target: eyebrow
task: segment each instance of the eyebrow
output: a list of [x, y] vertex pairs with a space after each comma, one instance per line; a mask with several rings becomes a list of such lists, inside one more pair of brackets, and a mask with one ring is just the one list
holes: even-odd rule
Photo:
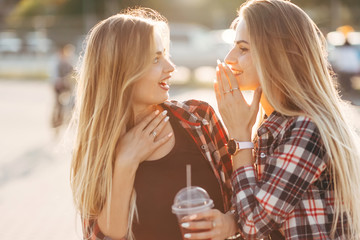
[[156, 55], [162, 55], [164, 53], [162, 51], [158, 51], [157, 50]]
[[237, 44], [244, 43], [248, 44], [250, 43], [244, 40], [240, 40], [238, 41], [234, 41], [236, 45]]

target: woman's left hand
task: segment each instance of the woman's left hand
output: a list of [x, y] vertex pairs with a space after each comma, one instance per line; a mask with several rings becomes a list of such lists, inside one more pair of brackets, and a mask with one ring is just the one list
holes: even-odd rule
[[217, 73], [217, 80], [214, 85], [219, 111], [226, 126], [229, 132], [230, 137], [239, 140], [246, 141], [251, 139], [251, 130], [256, 121], [257, 116], [259, 109], [259, 104], [261, 96], [261, 88], [259, 87], [255, 91], [252, 103], [249, 105], [246, 101], [241, 91], [237, 81], [230, 68], [226, 64], [222, 64], [219, 60], [216, 75]]
[[184, 235], [184, 239], [200, 239], [223, 240], [234, 235], [237, 231], [236, 223], [233, 216], [230, 212], [225, 214], [216, 209], [212, 209], [207, 211], [187, 216], [182, 219], [181, 227], [187, 229], [191, 232]]

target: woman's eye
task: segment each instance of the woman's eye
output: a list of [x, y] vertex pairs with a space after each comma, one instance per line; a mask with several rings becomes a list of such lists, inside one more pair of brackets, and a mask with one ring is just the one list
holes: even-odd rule
[[240, 51], [243, 53], [246, 53], [244, 52], [248, 51], [248, 49], [243, 47], [240, 47]]
[[155, 57], [153, 63], [158, 63], [159, 61], [159, 57]]

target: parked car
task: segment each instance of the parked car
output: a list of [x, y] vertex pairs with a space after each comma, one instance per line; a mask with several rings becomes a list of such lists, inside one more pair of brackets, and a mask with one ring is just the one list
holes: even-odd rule
[[0, 35], [0, 53], [18, 53], [21, 51], [22, 45], [22, 41], [21, 39], [17, 37], [15, 32], [1, 32]]
[[171, 58], [176, 65], [186, 67], [192, 70], [204, 66], [216, 66], [216, 59], [223, 59], [230, 48], [231, 44], [225, 41], [220, 35], [226, 30], [211, 31], [203, 26], [191, 24], [177, 23], [170, 23], [170, 52]]

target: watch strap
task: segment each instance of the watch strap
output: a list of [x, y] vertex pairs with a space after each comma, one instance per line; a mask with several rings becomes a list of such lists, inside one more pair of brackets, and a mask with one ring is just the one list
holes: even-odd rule
[[252, 149], [254, 148], [254, 144], [251, 142], [243, 142], [235, 140], [236, 144], [237, 144], [237, 148], [240, 150], [245, 149]]

